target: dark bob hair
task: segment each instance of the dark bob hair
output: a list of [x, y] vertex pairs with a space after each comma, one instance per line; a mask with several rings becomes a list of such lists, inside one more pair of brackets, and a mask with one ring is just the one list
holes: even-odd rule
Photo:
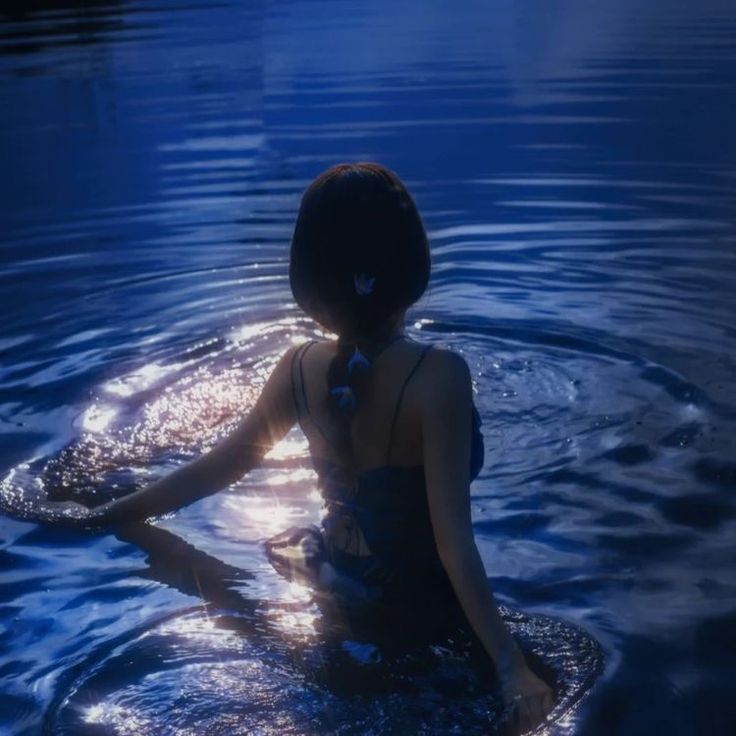
[[376, 162], [339, 163], [323, 172], [308, 186], [303, 195], [291, 243], [289, 274], [290, 285], [295, 301], [308, 315], [343, 339], [378, 336], [389, 318], [400, 309], [408, 307], [419, 299], [427, 287], [431, 265], [427, 236], [417, 208], [409, 192], [395, 173]]

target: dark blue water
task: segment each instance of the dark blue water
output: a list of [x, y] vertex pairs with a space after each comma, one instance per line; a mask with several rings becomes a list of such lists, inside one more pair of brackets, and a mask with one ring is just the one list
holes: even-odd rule
[[330, 650], [320, 614], [305, 589], [285, 583], [266, 563], [260, 542], [290, 524], [316, 520], [320, 508], [303, 437], [296, 428], [257, 470], [229, 489], [157, 523], [118, 534], [85, 534], [44, 527], [16, 518], [51, 497], [90, 500], [126, 493], [207, 448], [248, 410], [276, 359], [290, 343], [320, 334], [291, 301], [286, 274], [288, 245], [300, 194], [316, 173], [341, 160], [376, 160], [396, 170], [412, 191], [425, 219], [435, 256], [431, 288], [410, 314], [412, 337], [445, 341], [464, 354], [474, 372], [487, 449], [485, 470], [472, 487], [476, 536], [492, 586], [515, 632], [558, 674], [564, 698], [545, 734], [731, 734], [736, 732], [736, 328], [736, 8], [731, 0], [605, 0], [548, 3], [470, 2], [80, 2], [12, 3], [0, 18], [0, 300], [0, 464], [3, 505], [13, 513], [0, 516], [0, 732], [11, 734], [475, 734], [493, 723], [492, 698], [451, 686], [464, 666], [445, 651], [382, 672], [365, 641]]

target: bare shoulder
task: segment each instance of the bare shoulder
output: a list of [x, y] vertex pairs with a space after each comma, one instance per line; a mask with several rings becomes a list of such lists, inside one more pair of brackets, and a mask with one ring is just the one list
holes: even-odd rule
[[469, 431], [472, 408], [472, 378], [467, 362], [460, 353], [444, 345], [435, 345], [427, 352], [421, 380], [419, 401], [417, 408], [422, 440], [422, 449], [429, 496], [436, 499], [449, 495], [454, 496], [459, 482], [466, 483], [471, 456], [471, 436]]
[[310, 355], [323, 355], [334, 350], [334, 340], [327, 340], [307, 339], [291, 345], [283, 352], [280, 358], [280, 362], [286, 363], [295, 359], [298, 353], [310, 353]]
[[433, 343], [431, 349], [426, 352], [424, 370], [418, 372], [418, 387], [424, 396], [431, 399], [433, 404], [442, 404], [448, 400], [456, 401], [463, 397], [472, 395], [472, 382], [470, 370], [463, 356], [442, 343]]
[[[309, 344], [308, 350], [312, 356], [318, 356], [322, 359], [334, 356], [337, 344], [336, 339], [311, 339], [304, 341]], [[295, 348], [305, 347], [305, 343], [301, 343]]]
[[277, 372], [289, 372], [296, 354], [302, 346], [301, 344], [292, 344], [282, 352], [276, 363], [275, 370]]
[[261, 405], [282, 401], [287, 392], [290, 392], [291, 384], [292, 367], [294, 362], [294, 358], [299, 347], [298, 345], [291, 345], [283, 351], [275, 361], [272, 369], [262, 389], [259, 400]]
[[323, 373], [330, 361], [335, 355], [337, 342], [333, 339], [307, 339], [289, 347], [280, 358], [280, 365], [284, 365], [284, 371], [299, 371], [306, 375], [309, 382], [309, 376], [314, 377]]
[[428, 380], [445, 384], [464, 384], [470, 380], [470, 371], [467, 363], [463, 356], [443, 343], [434, 343], [425, 358], [427, 370], [425, 372], [425, 376]]

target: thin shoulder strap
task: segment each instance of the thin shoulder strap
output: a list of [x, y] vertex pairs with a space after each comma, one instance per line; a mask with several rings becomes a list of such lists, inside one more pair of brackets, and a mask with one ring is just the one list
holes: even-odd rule
[[390, 465], [390, 457], [392, 446], [393, 435], [401, 404], [407, 384], [419, 367], [428, 351], [432, 348], [432, 344], [428, 344], [422, 351], [419, 357], [404, 381], [402, 385], [394, 411], [390, 427], [386, 457], [386, 465]]
[[294, 367], [297, 360], [299, 370], [301, 386], [301, 393], [304, 398], [305, 406], [308, 415], [308, 407], [306, 403], [306, 395], [304, 391], [303, 375], [302, 362], [304, 354], [314, 341], [310, 341], [300, 344], [292, 355], [290, 367], [290, 373], [292, 397], [296, 412], [298, 422], [301, 423], [301, 417], [300, 406], [297, 395], [297, 390], [295, 384], [295, 372]]
[[[309, 409], [308, 401], [304, 377], [303, 364], [304, 356], [311, 346], [316, 344], [317, 340], [310, 340], [299, 347], [295, 354], [298, 352], [298, 361], [299, 379], [301, 394], [303, 400], [305, 412], [311, 422], [318, 430], [329, 446], [333, 444], [322, 427], [312, 415]], [[292, 390], [295, 404], [297, 407], [297, 416], [301, 425], [301, 417], [297, 400], [297, 393], [294, 386], [294, 378], [292, 373]], [[292, 369], [293, 367], [293, 359], [292, 361]]]

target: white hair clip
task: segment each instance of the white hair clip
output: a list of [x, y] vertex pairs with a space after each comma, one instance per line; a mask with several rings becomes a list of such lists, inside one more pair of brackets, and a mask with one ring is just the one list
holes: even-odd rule
[[373, 291], [376, 278], [374, 277], [370, 277], [365, 273], [354, 274], [353, 280], [356, 292], [361, 296], [365, 296], [371, 294]]

